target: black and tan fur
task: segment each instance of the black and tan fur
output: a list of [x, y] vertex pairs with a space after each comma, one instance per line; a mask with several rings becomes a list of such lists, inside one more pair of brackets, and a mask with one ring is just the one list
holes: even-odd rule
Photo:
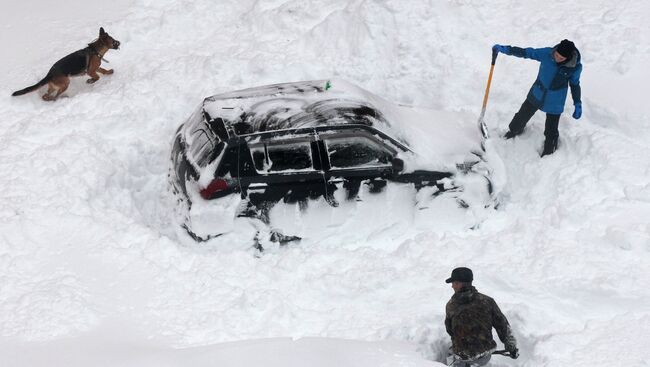
[[114, 73], [113, 69], [105, 69], [100, 67], [103, 56], [110, 49], [119, 49], [120, 42], [113, 38], [100, 27], [99, 34], [99, 38], [91, 43], [85, 48], [77, 51], [66, 56], [55, 63], [44, 78], [34, 85], [12, 93], [12, 96], [19, 96], [33, 91], [47, 84], [49, 90], [41, 97], [47, 101], [51, 101], [55, 100], [68, 88], [71, 76], [80, 76], [86, 74], [90, 76], [86, 83], [95, 83], [99, 78], [98, 72], [106, 75]]

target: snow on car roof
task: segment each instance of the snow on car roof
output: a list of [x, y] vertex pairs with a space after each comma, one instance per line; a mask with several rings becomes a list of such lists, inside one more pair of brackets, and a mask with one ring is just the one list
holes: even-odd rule
[[203, 109], [212, 119], [221, 118], [233, 135], [244, 135], [270, 131], [332, 125], [359, 124], [370, 126], [400, 141], [416, 152], [419, 157], [404, 157], [409, 169], [453, 167], [457, 163], [467, 161], [474, 152], [481, 152], [481, 137], [476, 125], [476, 117], [454, 112], [444, 112], [427, 109], [396, 105], [355, 85], [342, 80], [332, 79], [286, 83], [250, 88], [216, 95], [206, 98], [203, 103]]
[[212, 119], [221, 118], [234, 135], [242, 135], [279, 130], [350, 124], [360, 124], [374, 127], [385, 132], [390, 132], [390, 124], [370, 101], [349, 84], [341, 81], [316, 80], [310, 81], [277, 84], [246, 89], [212, 96], [204, 100], [203, 109]]

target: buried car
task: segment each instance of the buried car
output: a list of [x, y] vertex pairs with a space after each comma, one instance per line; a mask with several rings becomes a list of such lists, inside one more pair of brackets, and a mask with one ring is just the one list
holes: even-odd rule
[[[492, 187], [482, 148], [482, 141], [474, 123], [459, 124], [458, 115], [394, 105], [348, 82], [319, 80], [263, 86], [208, 97], [178, 129], [173, 140], [169, 178], [181, 227], [196, 241], [204, 241], [235, 230], [238, 219], [245, 218], [256, 223], [252, 227], [258, 236], [261, 228], [267, 228], [270, 239], [283, 242], [304, 236], [310, 225], [337, 227], [350, 214], [345, 209], [365, 207], [365, 221], [352, 225], [357, 228], [376, 223], [384, 213], [393, 217], [418, 215], [425, 226], [449, 219], [449, 209], [465, 211], [493, 206]], [[305, 213], [312, 210], [322, 213], [309, 221], [304, 220]], [[405, 213], [390, 206], [398, 204], [412, 208], [411, 213]], [[433, 217], [421, 216], [426, 212], [438, 214]]]

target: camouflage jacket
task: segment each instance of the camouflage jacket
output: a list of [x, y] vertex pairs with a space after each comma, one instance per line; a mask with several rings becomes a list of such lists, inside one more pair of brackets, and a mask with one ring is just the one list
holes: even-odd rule
[[503, 342], [507, 349], [516, 347], [516, 341], [512, 333], [508, 321], [492, 298], [478, 292], [474, 286], [462, 288], [460, 292], [454, 294], [446, 307], [446, 316], [445, 323], [446, 329], [452, 340], [452, 348], [455, 354], [466, 360], [474, 359], [496, 348], [496, 343], [492, 336], [492, 326], [496, 329], [499, 339]]

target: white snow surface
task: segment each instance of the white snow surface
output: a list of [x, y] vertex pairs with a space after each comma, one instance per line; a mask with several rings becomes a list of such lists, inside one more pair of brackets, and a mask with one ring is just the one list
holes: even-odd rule
[[[518, 361], [494, 355], [492, 366], [647, 366], [650, 331], [650, 129], [647, 95], [650, 55], [649, 1], [530, 1], [266, 0], [141, 0], [52, 2], [43, 0], [1, 2], [0, 124], [0, 366], [145, 366], [439, 365], [450, 342], [443, 325], [445, 304], [453, 292], [443, 281], [456, 265], [473, 268], [477, 289], [495, 298], [511, 323], [522, 354]], [[583, 54], [583, 118], [572, 120], [570, 101], [560, 123], [560, 148], [554, 155], [539, 159], [545, 115], [535, 114], [523, 136], [512, 141], [499, 140], [534, 80], [538, 63], [500, 55], [496, 64], [486, 118], [490, 131], [489, 154], [502, 160], [500, 204], [476, 229], [442, 230], [404, 223], [397, 209], [384, 210], [379, 202], [374, 215], [396, 216], [400, 231], [376, 230], [360, 239], [350, 225], [324, 240], [313, 239], [260, 253], [230, 236], [226, 241], [191, 244], [178, 237], [166, 183], [171, 138], [177, 128], [206, 96], [242, 88], [289, 81], [342, 78], [395, 103], [433, 108], [456, 116], [479, 115], [489, 68], [490, 48], [494, 43], [536, 47], [552, 46], [565, 37], [574, 40]], [[39, 81], [55, 61], [95, 39], [100, 25], [123, 44], [105, 56], [115, 73], [90, 86], [77, 77], [61, 100], [46, 104], [36, 93], [10, 98], [10, 93]], [[358, 227], [373, 227], [374, 217], [359, 221]]]

